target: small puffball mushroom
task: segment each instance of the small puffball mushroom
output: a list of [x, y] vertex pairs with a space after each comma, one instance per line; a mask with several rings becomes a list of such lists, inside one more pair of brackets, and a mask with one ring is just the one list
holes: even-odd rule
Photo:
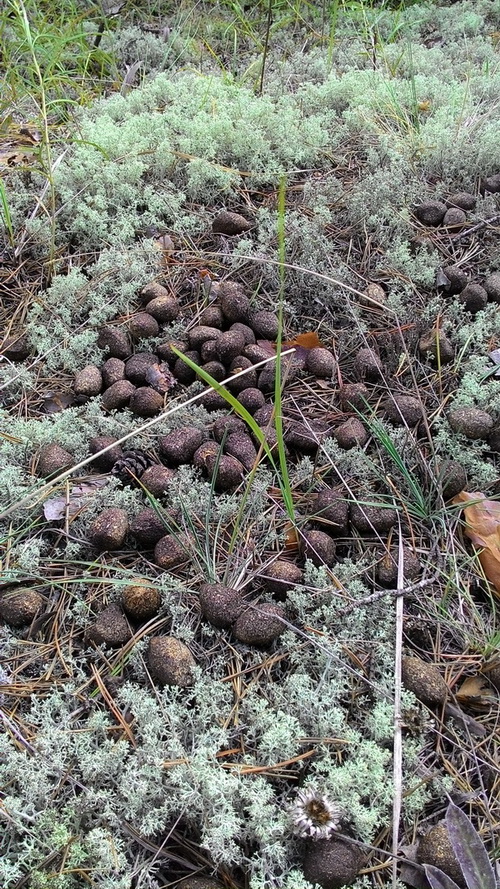
[[115, 383], [125, 378], [125, 362], [121, 359], [111, 357], [104, 362], [101, 369], [103, 386], [107, 389], [108, 388]]
[[117, 604], [112, 604], [98, 614], [97, 618], [86, 630], [86, 638], [96, 644], [105, 644], [111, 647], [118, 647], [124, 644], [130, 639], [132, 634], [127, 621], [120, 608]]
[[157, 565], [164, 570], [168, 571], [188, 561], [190, 557], [188, 547], [188, 541], [185, 535], [165, 534], [156, 544], [154, 550], [154, 558]]
[[319, 347], [308, 350], [306, 358], [306, 370], [317, 377], [327, 379], [331, 379], [335, 370], [335, 360], [332, 354], [326, 348]]
[[109, 411], [121, 409], [129, 404], [131, 397], [135, 391], [135, 386], [128, 380], [120, 380], [113, 384], [102, 394], [101, 403], [104, 410]]
[[448, 412], [448, 421], [451, 427], [454, 431], [462, 434], [467, 438], [471, 440], [486, 439], [493, 429], [494, 423], [493, 418], [486, 412], [477, 408], [471, 407], [462, 407]]
[[214, 233], [219, 233], [231, 236], [243, 233], [251, 228], [251, 223], [240, 214], [230, 211], [224, 210], [217, 214], [212, 223], [212, 229]]
[[90, 540], [95, 547], [101, 551], [112, 551], [120, 549], [123, 546], [129, 526], [128, 516], [126, 511], [120, 508], [112, 507], [104, 510], [92, 523], [89, 530], [89, 536]]
[[441, 705], [446, 701], [448, 694], [448, 689], [446, 683], [438, 670], [435, 666], [424, 661], [417, 657], [406, 656], [402, 658], [402, 681], [404, 685], [409, 691], [413, 692], [418, 699], [424, 703], [430, 705]]
[[73, 386], [74, 391], [77, 396], [85, 396], [90, 397], [98, 395], [101, 391], [103, 384], [103, 378], [101, 370], [96, 366], [91, 364], [86, 366], [76, 373]]
[[246, 605], [243, 595], [240, 591], [222, 584], [205, 583], [200, 587], [199, 594], [200, 608], [203, 618], [218, 628], [228, 628], [233, 624]]
[[284, 597], [287, 592], [303, 582], [303, 572], [301, 568], [293, 562], [282, 559], [277, 559], [269, 565], [262, 569], [261, 576], [263, 584], [268, 592]]
[[108, 356], [118, 358], [124, 360], [130, 356], [131, 352], [131, 347], [127, 335], [123, 329], [109, 326], [104, 326], [100, 331], [98, 337], [97, 344], [99, 348], [107, 352]]
[[74, 463], [74, 459], [72, 455], [58, 444], [51, 442], [41, 447], [38, 453], [38, 462], [37, 469], [38, 475], [44, 478], [49, 478], [65, 471], [72, 467]]
[[172, 636], [157, 636], [150, 640], [147, 657], [148, 666], [152, 676], [162, 685], [185, 687], [191, 686], [194, 680], [193, 673], [196, 662], [190, 651], [184, 643]]
[[157, 320], [147, 312], [140, 312], [133, 316], [132, 317], [129, 322], [129, 330], [131, 337], [135, 340], [145, 339], [158, 336], [159, 332], [159, 326]]
[[199, 428], [192, 426], [186, 426], [180, 428], [161, 437], [159, 441], [159, 449], [161, 457], [168, 463], [174, 466], [190, 463], [196, 451], [201, 445], [206, 437], [204, 432]]
[[151, 387], [147, 386], [137, 388], [132, 394], [129, 403], [130, 410], [138, 416], [147, 418], [155, 415], [163, 409], [164, 405], [164, 399], [161, 394]]
[[146, 620], [154, 616], [158, 612], [161, 602], [161, 595], [157, 588], [149, 581], [145, 580], [141, 580], [124, 588], [122, 595], [122, 602], [125, 612], [132, 618], [136, 620]]
[[325, 532], [317, 530], [309, 530], [303, 532], [301, 539], [301, 548], [304, 558], [310, 559], [316, 567], [324, 565], [331, 567], [334, 565], [336, 548], [334, 540]]
[[243, 289], [238, 283], [229, 280], [221, 282], [219, 290], [219, 298], [222, 311], [224, 317], [229, 323], [240, 322], [245, 323], [249, 316], [250, 312], [250, 302]]
[[415, 214], [420, 222], [425, 225], [434, 227], [440, 225], [444, 218], [447, 209], [446, 205], [440, 201], [432, 200], [431, 200], [420, 203], [415, 209]]
[[233, 633], [238, 640], [248, 645], [267, 646], [282, 634], [287, 627], [284, 622], [285, 612], [282, 606], [270, 603], [263, 604], [249, 607], [240, 614], [233, 626]]
[[33, 589], [28, 587], [14, 587], [0, 591], [0, 619], [14, 627], [22, 627], [30, 624], [41, 610], [43, 606], [43, 598], [40, 593]]

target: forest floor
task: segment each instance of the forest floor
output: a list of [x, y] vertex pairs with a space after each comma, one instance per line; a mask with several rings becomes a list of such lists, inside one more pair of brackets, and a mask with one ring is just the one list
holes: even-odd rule
[[0, 883], [3, 889], [161, 889], [272, 889], [408, 886], [428, 889], [424, 865], [435, 864], [460, 886], [467, 884], [444, 818], [451, 801], [467, 815], [493, 864], [499, 859], [500, 525], [500, 113], [500, 2], [491, 0], [394, 5], [348, 0], [324, 5], [293, 0], [116, 5], [10, 0], [0, 15], [2, 93], [0, 103]]

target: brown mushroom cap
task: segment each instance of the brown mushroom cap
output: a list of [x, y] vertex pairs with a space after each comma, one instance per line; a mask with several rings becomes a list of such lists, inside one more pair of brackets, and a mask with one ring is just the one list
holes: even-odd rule
[[193, 669], [196, 665], [196, 661], [187, 646], [179, 640], [171, 636], [157, 636], [150, 640], [147, 658], [149, 668], [153, 677], [162, 685], [186, 687], [193, 685]]

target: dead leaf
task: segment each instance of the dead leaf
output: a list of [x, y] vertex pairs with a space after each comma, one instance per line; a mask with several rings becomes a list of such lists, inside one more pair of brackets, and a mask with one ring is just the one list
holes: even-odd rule
[[293, 340], [287, 341], [282, 343], [282, 348], [286, 349], [294, 347], [299, 347], [303, 349], [308, 350], [315, 348], [324, 348], [324, 344], [320, 340], [316, 331], [299, 334]]
[[153, 364], [147, 368], [145, 375], [147, 383], [160, 394], [164, 395], [177, 385], [177, 381], [169, 369], [167, 364], [163, 363], [164, 364]]
[[470, 504], [464, 507], [465, 532], [474, 545], [481, 548], [479, 559], [487, 578], [493, 586], [496, 594], [500, 596], [500, 502], [486, 499], [484, 493], [461, 491], [453, 500], [453, 504]]
[[477, 705], [487, 705], [496, 699], [485, 680], [479, 673], [475, 675], [467, 677], [455, 694], [457, 701], [462, 704]]
[[75, 400], [73, 393], [65, 392], [49, 392], [43, 403], [43, 411], [48, 414], [51, 414], [59, 412], [72, 405]]
[[44, 503], [43, 508], [44, 516], [47, 521], [58, 521], [65, 518], [66, 513], [70, 519], [77, 514], [88, 502], [95, 493], [96, 489], [100, 488], [108, 483], [108, 478], [95, 478], [91, 483], [76, 485], [70, 488], [68, 495], [62, 495], [50, 498]]

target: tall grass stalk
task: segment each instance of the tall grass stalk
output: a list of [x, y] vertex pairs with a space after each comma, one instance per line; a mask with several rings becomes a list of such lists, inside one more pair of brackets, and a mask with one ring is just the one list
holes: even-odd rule
[[280, 484], [288, 516], [294, 522], [295, 518], [293, 501], [284, 444], [283, 431], [282, 396], [282, 362], [283, 308], [286, 270], [285, 221], [286, 191], [286, 179], [283, 175], [280, 181], [278, 199], [278, 213], [277, 228], [280, 286], [278, 305], [278, 335], [276, 345], [275, 387], [274, 392], [275, 418], [275, 424], [280, 472]]
[[22, 0], [7, 0], [8, 4], [12, 10], [17, 20], [26, 46], [28, 50], [33, 71], [38, 89], [38, 99], [32, 98], [37, 102], [40, 112], [42, 136], [40, 152], [41, 167], [46, 177], [49, 188], [50, 203], [46, 211], [50, 227], [49, 262], [49, 278], [52, 272], [55, 255], [56, 199], [54, 182], [52, 172], [52, 149], [50, 136], [48, 106], [47, 93], [45, 79], [38, 60], [37, 47], [37, 37], [32, 31], [26, 8]]

